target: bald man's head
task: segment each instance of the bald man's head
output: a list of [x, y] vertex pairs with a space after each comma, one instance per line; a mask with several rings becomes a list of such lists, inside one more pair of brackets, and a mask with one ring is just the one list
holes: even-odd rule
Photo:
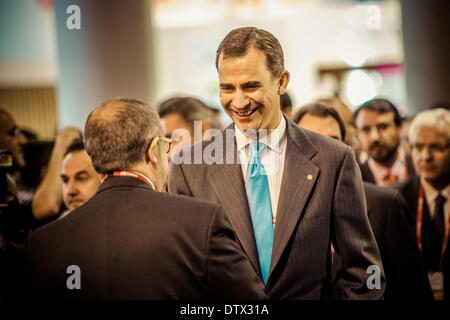
[[137, 100], [124, 98], [110, 100], [97, 107], [88, 117], [86, 122], [84, 134], [86, 150], [91, 158], [94, 166], [98, 172], [103, 173], [110, 171], [128, 169], [137, 164], [145, 160], [145, 153], [148, 148], [150, 142], [155, 137], [163, 135], [163, 131], [158, 114], [155, 110], [143, 102]]

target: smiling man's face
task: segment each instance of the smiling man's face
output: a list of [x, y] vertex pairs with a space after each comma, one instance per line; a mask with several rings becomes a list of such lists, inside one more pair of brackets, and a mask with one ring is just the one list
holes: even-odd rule
[[255, 130], [266, 129], [270, 130], [276, 128], [281, 118], [280, 105], [280, 95], [284, 93], [289, 79], [289, 75], [287, 71], [283, 71], [280, 76], [274, 77], [267, 67], [266, 57], [262, 51], [251, 48], [245, 55], [237, 57], [224, 57], [223, 54], [219, 57], [218, 67], [220, 86], [220, 97], [221, 103], [225, 111], [239, 128], [243, 130]]

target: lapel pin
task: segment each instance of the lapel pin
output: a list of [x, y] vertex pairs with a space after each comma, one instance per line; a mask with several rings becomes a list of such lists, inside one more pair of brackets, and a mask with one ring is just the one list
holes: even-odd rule
[[314, 179], [313, 178], [313, 177], [310, 173], [308, 176], [307, 174], [307, 179], [310, 180]]

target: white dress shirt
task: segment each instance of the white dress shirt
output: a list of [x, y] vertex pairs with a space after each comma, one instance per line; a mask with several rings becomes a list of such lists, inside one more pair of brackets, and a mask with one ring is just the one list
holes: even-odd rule
[[[260, 160], [263, 165], [267, 175], [271, 200], [273, 221], [274, 225], [276, 220], [278, 203], [279, 198], [284, 166], [287, 139], [286, 134], [286, 121], [281, 114], [281, 120], [275, 129], [271, 130], [270, 134], [260, 137], [259, 141], [264, 143], [267, 147], [260, 153]], [[243, 176], [245, 180], [250, 154], [250, 150], [249, 143], [257, 140], [256, 137], [247, 134], [236, 126], [235, 132], [237, 147]]]

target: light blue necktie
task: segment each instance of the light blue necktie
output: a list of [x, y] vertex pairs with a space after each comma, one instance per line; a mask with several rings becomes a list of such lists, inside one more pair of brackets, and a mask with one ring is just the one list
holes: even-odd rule
[[246, 173], [246, 178], [245, 185], [256, 243], [259, 259], [262, 276], [266, 284], [269, 271], [272, 251], [274, 231], [272, 219], [272, 209], [268, 181], [265, 170], [259, 158], [260, 152], [265, 148], [265, 144], [261, 142], [250, 142], [250, 157]]

